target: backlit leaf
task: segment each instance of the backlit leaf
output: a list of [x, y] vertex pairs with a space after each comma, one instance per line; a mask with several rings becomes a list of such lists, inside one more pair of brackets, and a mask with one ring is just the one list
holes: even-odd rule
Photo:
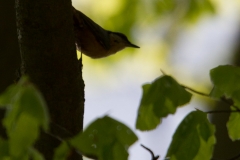
[[[240, 138], [240, 113], [238, 112], [232, 112], [230, 115], [229, 119], [227, 123], [227, 127], [229, 136], [233, 141], [235, 140], [239, 140]], [[232, 110], [236, 110], [233, 108], [232, 106]]]
[[239, 84], [240, 78], [240, 68], [228, 65], [224, 65], [226, 66], [220, 66], [215, 68], [210, 71], [210, 75], [212, 82], [214, 86], [212, 91], [211, 92], [211, 97], [216, 98], [220, 98], [224, 96], [233, 100], [234, 101], [234, 105], [238, 106], [240, 109], [240, 82]]
[[162, 76], [154, 81], [152, 84], [147, 84], [143, 86], [143, 94], [139, 109], [138, 114], [136, 125], [136, 128], [144, 131], [145, 130], [150, 130], [156, 128], [159, 123], [160, 123], [161, 119], [161, 118], [165, 117], [170, 114], [174, 114], [175, 113], [177, 108], [186, 104], [190, 101], [192, 95], [188, 92], [171, 77], [169, 76]]
[[78, 135], [74, 138], [71, 140], [71, 144], [79, 150], [84, 155], [88, 157], [94, 157], [99, 159], [97, 160], [127, 160], [128, 156], [128, 152], [127, 151], [130, 146], [135, 142], [137, 141], [137, 137], [128, 127], [121, 123], [107, 116], [98, 119], [88, 126], [84, 132]]
[[215, 127], [210, 123], [209, 122], [207, 118], [207, 114], [204, 113], [200, 111], [194, 111], [187, 115], [178, 127], [175, 133], [174, 133], [172, 141], [170, 146], [168, 150], [167, 157], [171, 157], [169, 158], [175, 160], [181, 159], [188, 160], [196, 160], [211, 159], [213, 150], [213, 147], [216, 142], [214, 134], [215, 130]]

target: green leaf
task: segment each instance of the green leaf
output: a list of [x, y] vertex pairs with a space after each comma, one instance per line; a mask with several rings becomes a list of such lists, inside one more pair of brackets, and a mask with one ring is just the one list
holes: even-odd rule
[[210, 71], [210, 75], [212, 82], [214, 85], [214, 86], [210, 94], [211, 97], [216, 98], [220, 98], [223, 96], [225, 96], [227, 98], [231, 98], [234, 102], [234, 104], [240, 108], [240, 82], [239, 84], [240, 76], [240, 68], [228, 65], [224, 65], [226, 66], [220, 66], [215, 68]]
[[[230, 137], [233, 141], [238, 140], [240, 139], [240, 122], [239, 124], [240, 120], [240, 113], [238, 112], [232, 112], [230, 115], [229, 119], [227, 123], [227, 125], [228, 133]], [[232, 106], [232, 110], [234, 111], [235, 110], [237, 109], [234, 109]]]
[[[210, 75], [212, 82], [214, 86], [210, 94], [212, 98], [218, 98], [225, 97], [229, 99], [232, 99], [234, 103], [234, 106], [240, 108], [240, 82], [239, 84], [240, 76], [240, 68], [238, 67], [227, 65], [223, 65], [225, 66], [219, 66], [215, 68], [210, 71]], [[240, 118], [240, 114], [236, 112], [232, 112], [227, 123], [228, 133], [230, 137], [232, 140], [236, 140], [240, 139], [240, 127], [239, 122]], [[232, 111], [233, 110], [237, 109], [232, 107]]]
[[0, 103], [6, 107], [7, 111], [3, 120], [3, 124], [6, 128], [9, 140], [9, 153], [12, 159], [16, 159], [23, 160], [28, 159], [31, 154], [35, 160], [41, 159], [41, 155], [36, 152], [31, 151], [31, 147], [39, 136], [40, 128], [41, 127], [46, 131], [48, 128], [49, 121], [49, 117], [46, 104], [41, 94], [29, 80], [24, 76], [18, 83], [10, 86], [4, 93], [0, 95]]
[[47, 110], [47, 107], [45, 101], [39, 91], [32, 85], [29, 85], [23, 89], [22, 94], [19, 98], [19, 106], [21, 106], [21, 111], [19, 111], [33, 116], [36, 120], [37, 121], [39, 126], [42, 126], [45, 131], [48, 129], [49, 117]]
[[159, 123], [160, 123], [161, 119], [161, 118], [165, 117], [169, 114], [173, 114], [175, 113], [177, 108], [180, 106], [184, 105], [190, 101], [192, 95], [188, 92], [171, 77], [166, 75], [157, 79], [151, 84], [147, 84], [143, 86], [143, 94], [142, 98], [138, 112], [138, 115], [136, 124], [136, 128], [144, 131], [145, 130], [150, 130], [156, 128]]
[[40, 92], [35, 88], [33, 84], [28, 81], [28, 79], [24, 78], [23, 77], [18, 84], [15, 84], [9, 87], [9, 89], [17, 93], [13, 94], [8, 94], [9, 92], [8, 88], [7, 91], [3, 93], [0, 97], [6, 97], [6, 95], [11, 95], [14, 97], [10, 98], [10, 97], [7, 99], [11, 99], [10, 103], [9, 103], [7, 108], [7, 112], [3, 121], [3, 123], [7, 130], [8, 134], [10, 134], [14, 128], [15, 124], [17, 123], [18, 119], [21, 115], [22, 114], [27, 114], [34, 118], [38, 124], [38, 125], [43, 127], [44, 130], [47, 130], [49, 121], [49, 117], [46, 104]]
[[33, 148], [30, 148], [29, 151], [31, 156], [33, 160], [45, 160], [43, 156], [40, 152]]
[[20, 91], [21, 91], [25, 84], [29, 82], [28, 78], [24, 76], [19, 80], [20, 81], [16, 84], [14, 84], [10, 86], [2, 93], [1, 92], [0, 99], [0, 107], [5, 107], [13, 104], [15, 100], [18, 96]]
[[60, 146], [55, 149], [54, 156], [54, 160], [66, 160], [67, 157], [70, 153], [70, 149], [68, 144], [66, 143], [68, 142], [63, 141], [60, 145]]
[[[139, 108], [137, 120], [136, 124], [136, 128], [140, 129], [141, 130], [147, 130], [154, 129], [160, 122], [160, 118], [154, 114], [153, 105], [142, 105], [141, 103], [141, 106]], [[145, 84], [147, 85], [143, 85], [143, 97], [144, 97], [146, 97], [149, 89], [151, 85], [149, 84]], [[142, 102], [143, 100], [143, 98], [142, 97]]]
[[39, 134], [39, 130], [38, 123], [35, 118], [27, 114], [22, 113], [21, 115], [16, 123], [16, 124], [13, 131], [9, 134], [9, 141], [10, 151], [10, 155], [15, 158], [19, 158], [19, 159], [27, 155], [28, 154], [28, 150], [31, 145], [33, 145]]
[[132, 145], [136, 140], [137, 142], [137, 137], [128, 127], [121, 123], [107, 116], [98, 119], [88, 126], [86, 130], [82, 133], [78, 135], [70, 141], [72, 145], [78, 149], [82, 153], [88, 157], [96, 157], [100, 160], [127, 160], [128, 155], [127, 151], [130, 145]]
[[215, 129], [215, 127], [211, 124], [209, 122], [206, 114], [200, 111], [194, 111], [187, 115], [178, 127], [173, 137], [173, 139], [170, 146], [168, 150], [167, 157], [170, 157], [171, 160], [179, 159], [190, 160], [196, 160], [211, 159], [212, 155], [213, 147], [216, 142], [214, 135]]

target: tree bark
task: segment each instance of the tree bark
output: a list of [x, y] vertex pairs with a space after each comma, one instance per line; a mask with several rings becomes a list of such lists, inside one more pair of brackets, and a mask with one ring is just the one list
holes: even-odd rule
[[[44, 96], [47, 103], [51, 119], [51, 136], [47, 134], [42, 133], [40, 138], [36, 145], [37, 149], [42, 152], [46, 159], [52, 159], [54, 148], [59, 145], [59, 141], [54, 137], [59, 137], [64, 139], [72, 136], [78, 133], [82, 130], [83, 126], [84, 98], [84, 83], [82, 79], [82, 65], [78, 63], [76, 52], [73, 28], [72, 9], [71, 0], [65, 0], [61, 1], [57, 0], [16, 0], [17, 30], [22, 62], [21, 72], [28, 75], [33, 83], [37, 86]], [[81, 155], [73, 154], [69, 159], [81, 159]]]
[[[16, 21], [14, 6], [14, 1], [16, 0], [1, 0], [0, 3], [0, 78], [0, 94], [10, 85], [13, 83], [16, 78], [16, 71], [20, 66], [20, 57], [18, 44], [17, 40]], [[0, 136], [4, 138], [8, 138], [7, 137], [5, 130], [1, 122], [0, 127]], [[2, 122], [2, 120], [5, 115], [5, 109], [1, 108], [0, 111], [0, 119]]]

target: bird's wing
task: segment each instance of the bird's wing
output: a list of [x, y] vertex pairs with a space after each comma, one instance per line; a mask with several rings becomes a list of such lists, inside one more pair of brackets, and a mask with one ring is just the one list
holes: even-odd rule
[[85, 15], [81, 12], [77, 10], [73, 7], [73, 16], [74, 16], [90, 29], [93, 34], [98, 42], [107, 50], [111, 49], [110, 48], [110, 38], [108, 32], [105, 30], [100, 26]]

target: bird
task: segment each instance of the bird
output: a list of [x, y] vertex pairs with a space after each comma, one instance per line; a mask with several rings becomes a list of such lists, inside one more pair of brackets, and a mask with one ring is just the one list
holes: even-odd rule
[[126, 36], [122, 33], [109, 31], [110, 30], [106, 30], [92, 20], [80, 11], [76, 10], [73, 6], [73, 21], [75, 37], [75, 42], [77, 50], [78, 50], [82, 53], [94, 59], [107, 57], [108, 56], [114, 54], [119, 51], [127, 47], [137, 48], [141, 48], [140, 47], [130, 42]]

